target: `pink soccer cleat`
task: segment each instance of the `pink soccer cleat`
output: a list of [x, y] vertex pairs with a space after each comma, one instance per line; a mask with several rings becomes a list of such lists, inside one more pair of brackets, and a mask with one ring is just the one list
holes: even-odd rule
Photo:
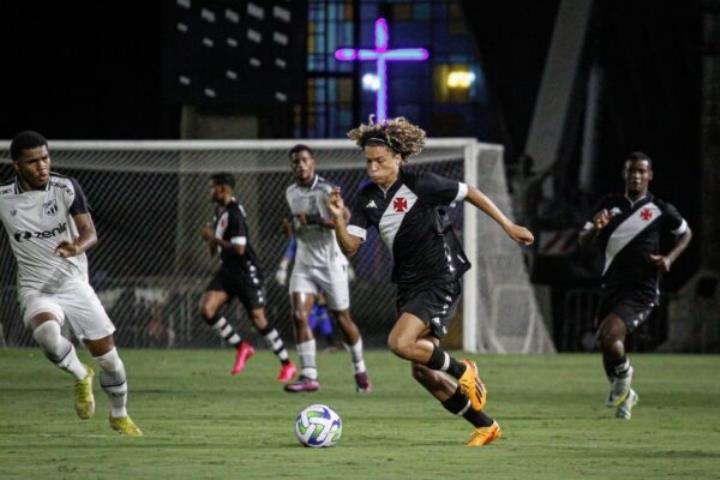
[[231, 371], [231, 375], [236, 375], [240, 373], [245, 367], [247, 361], [255, 354], [255, 350], [253, 346], [249, 343], [245, 341], [241, 341], [237, 347], [235, 362]]
[[292, 379], [296, 372], [296, 368], [292, 361], [288, 361], [287, 363], [283, 363], [277, 378], [280, 382], [285, 383]]
[[320, 389], [320, 385], [317, 379], [311, 379], [307, 377], [302, 376], [294, 382], [285, 385], [284, 390], [290, 393], [315, 392]]
[[356, 388], [357, 393], [370, 393], [372, 390], [372, 384], [369, 377], [367, 371], [355, 374]]

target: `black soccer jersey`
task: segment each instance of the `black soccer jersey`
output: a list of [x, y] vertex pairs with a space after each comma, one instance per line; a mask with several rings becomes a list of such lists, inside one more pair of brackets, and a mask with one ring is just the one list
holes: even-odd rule
[[[593, 215], [606, 208], [612, 217], [607, 226], [599, 232], [596, 242], [605, 253], [605, 261], [601, 280], [603, 288], [613, 289], [618, 287], [637, 288], [657, 291], [659, 278], [657, 266], [650, 260], [650, 255], [659, 253], [659, 245], [661, 234], [665, 232], [680, 235], [686, 232], [688, 227], [686, 222], [674, 206], [649, 194], [633, 203], [626, 195], [614, 194], [603, 198], [593, 211]], [[591, 229], [593, 225], [589, 220], [583, 229]]]
[[364, 240], [369, 227], [375, 227], [392, 254], [394, 261], [392, 280], [402, 287], [432, 281], [451, 281], [459, 277], [471, 267], [452, 228], [447, 212], [448, 207], [454, 202], [463, 200], [467, 193], [467, 185], [429, 172], [422, 173], [408, 167], [401, 167], [398, 180], [386, 191], [371, 182], [362, 189], [355, 201], [347, 232]]
[[239, 255], [232, 250], [220, 249], [223, 270], [236, 274], [249, 274], [262, 278], [259, 259], [252, 248], [250, 242], [245, 213], [243, 207], [233, 198], [226, 207], [218, 210], [214, 218], [215, 236], [234, 245], [245, 245], [245, 251], [243, 255]]

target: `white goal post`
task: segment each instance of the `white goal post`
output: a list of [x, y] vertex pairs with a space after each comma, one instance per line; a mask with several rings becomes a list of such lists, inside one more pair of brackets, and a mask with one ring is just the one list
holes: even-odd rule
[[[286, 338], [292, 338], [286, 289], [274, 283], [273, 275], [286, 243], [279, 225], [285, 209], [284, 190], [292, 181], [287, 151], [300, 142], [314, 149], [318, 172], [341, 187], [348, 204], [365, 178], [365, 162], [360, 150], [349, 140], [296, 140], [178, 141], [49, 141], [53, 169], [78, 178], [89, 198], [100, 242], [90, 253], [91, 282], [118, 326], [118, 343], [133, 346], [215, 346], [219, 342], [197, 316], [197, 300], [218, 264], [209, 259], [197, 231], [213, 215], [208, 194], [210, 174], [225, 171], [235, 174], [238, 195], [248, 214], [251, 241], [264, 264], [269, 315]], [[520, 247], [510, 241], [499, 226], [467, 202], [452, 211], [453, 220], [473, 267], [465, 276], [462, 312], [463, 349], [472, 352], [541, 353], [554, 351], [530, 284]], [[480, 143], [471, 138], [428, 139], [426, 149], [410, 162], [481, 188], [510, 217], [512, 212], [504, 174], [502, 146]], [[351, 287], [353, 313], [369, 345], [382, 346], [394, 319], [393, 289], [389, 287], [389, 255], [376, 239], [370, 239], [352, 261], [357, 275]], [[19, 312], [13, 303], [15, 266], [5, 233], [0, 238], [0, 332], [9, 346], [29, 343], [30, 334], [19, 327]], [[10, 176], [9, 142], [0, 142], [0, 174]], [[243, 334], [253, 335], [239, 308], [233, 307], [228, 316], [242, 324]]]

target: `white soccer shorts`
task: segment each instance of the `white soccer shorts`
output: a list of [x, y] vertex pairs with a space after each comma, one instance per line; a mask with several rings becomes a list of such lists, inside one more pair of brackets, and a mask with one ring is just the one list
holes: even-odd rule
[[23, 320], [25, 325], [31, 328], [30, 321], [33, 317], [41, 313], [49, 313], [56, 317], [61, 326], [67, 319], [76, 337], [81, 340], [97, 340], [111, 335], [115, 332], [115, 328], [92, 287], [86, 283], [71, 283], [63, 291], [56, 293], [47, 293], [29, 289], [24, 289], [19, 292], [19, 299], [23, 312]]
[[332, 311], [343, 311], [349, 309], [350, 303], [348, 272], [348, 264], [344, 262], [342, 263], [336, 263], [326, 266], [312, 266], [301, 264], [296, 264], [293, 269], [289, 284], [289, 291], [291, 294], [296, 292], [301, 293], [310, 293], [316, 296], [320, 291], [325, 295], [329, 309]]

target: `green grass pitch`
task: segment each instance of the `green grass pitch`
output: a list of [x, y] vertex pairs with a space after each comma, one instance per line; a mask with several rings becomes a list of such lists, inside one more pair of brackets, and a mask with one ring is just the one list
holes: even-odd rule
[[[449, 414], [409, 377], [409, 364], [382, 350], [367, 352], [367, 361], [376, 390], [370, 395], [356, 395], [347, 353], [319, 353], [322, 390], [314, 394], [286, 394], [276, 380], [277, 362], [267, 351], [258, 352], [241, 375], [232, 378], [228, 373], [233, 353], [229, 350], [121, 350], [130, 377], [130, 414], [146, 435], [138, 439], [121, 437], [108, 429], [108, 401], [95, 381], [97, 412], [93, 420], [81, 421], [73, 413], [71, 376], [54, 368], [37, 349], [0, 349], [0, 479], [146, 479], [403, 479], [660, 479], [664, 478], [717, 479], [720, 474], [720, 356], [631, 355], [636, 371], [634, 385], [641, 398], [630, 422], [613, 419], [613, 411], [602, 406], [607, 387], [597, 355], [513, 356], [476, 356], [489, 392], [487, 411], [501, 422], [505, 437], [484, 449], [463, 446], [472, 428], [463, 420]], [[301, 447], [292, 433], [296, 412], [310, 403], [327, 403], [343, 416], [343, 437], [337, 447], [318, 450]]]

